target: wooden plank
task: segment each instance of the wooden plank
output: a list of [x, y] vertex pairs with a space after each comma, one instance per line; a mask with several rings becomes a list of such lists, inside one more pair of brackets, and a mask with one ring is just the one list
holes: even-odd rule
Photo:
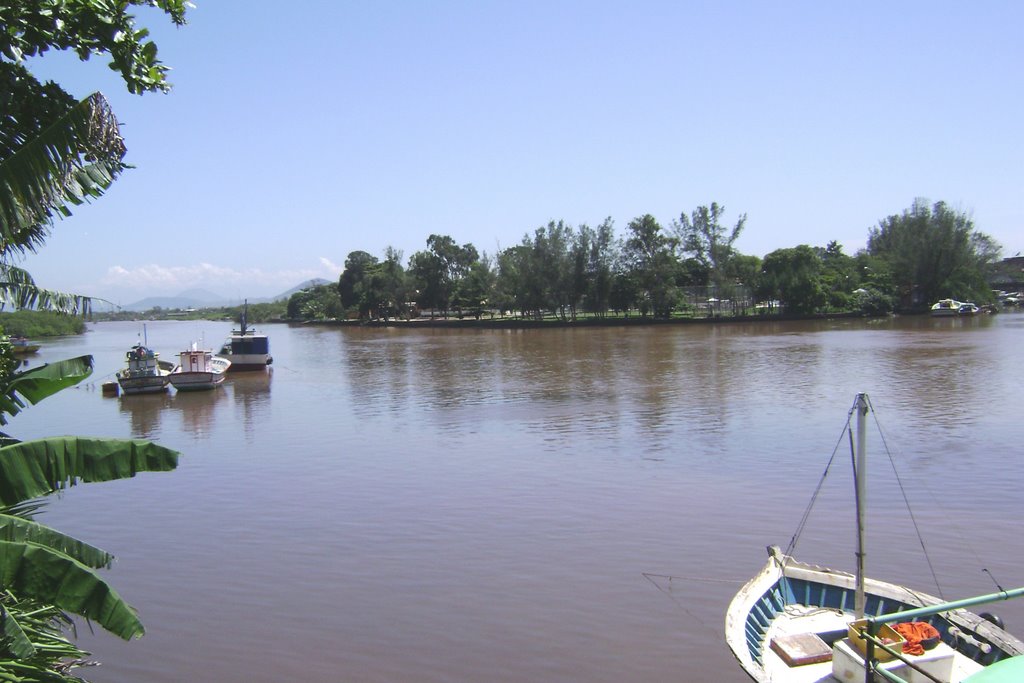
[[816, 633], [801, 633], [775, 637], [771, 640], [770, 647], [788, 666], [792, 667], [830, 661], [832, 657], [832, 650]]

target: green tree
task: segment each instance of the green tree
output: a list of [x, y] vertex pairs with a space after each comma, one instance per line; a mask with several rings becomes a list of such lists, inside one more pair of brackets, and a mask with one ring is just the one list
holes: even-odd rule
[[842, 245], [835, 241], [830, 241], [825, 248], [816, 250], [822, 263], [822, 285], [826, 293], [828, 308], [837, 311], [847, 311], [857, 308], [858, 295], [853, 293], [860, 289], [861, 279], [858, 271], [856, 259], [843, 253]]
[[525, 317], [535, 311], [539, 311], [540, 303], [539, 288], [535, 287], [537, 281], [530, 277], [533, 270], [533, 250], [531, 244], [525, 243], [499, 251], [497, 258], [497, 270], [495, 286], [496, 305], [503, 310], [516, 311]]
[[922, 309], [939, 299], [950, 297], [978, 302], [990, 302], [992, 296], [985, 277], [999, 260], [1000, 247], [991, 237], [975, 230], [973, 222], [966, 214], [954, 210], [941, 201], [929, 206], [925, 200], [916, 200], [911, 208], [882, 220], [869, 234], [867, 252], [884, 262], [891, 273], [901, 304], [906, 307]]
[[402, 252], [388, 246], [385, 255], [385, 260], [369, 268], [360, 308], [360, 313], [373, 314], [386, 320], [390, 317], [404, 314], [406, 310], [407, 288], [405, 272], [401, 264]]
[[125, 168], [123, 161], [125, 149], [117, 121], [103, 96], [96, 93], [79, 102], [54, 82], [41, 83], [24, 65], [24, 57], [44, 54], [51, 49], [72, 51], [84, 61], [95, 55], [109, 55], [111, 68], [120, 72], [130, 92], [167, 91], [166, 68], [157, 58], [157, 49], [144, 28], [136, 28], [134, 17], [127, 12], [132, 5], [159, 7], [177, 24], [185, 23], [186, 0], [126, 0], [112, 4], [103, 0], [79, 0], [75, 2], [19, 2], [0, 4], [0, 129], [0, 302], [23, 309], [31, 307], [75, 312], [88, 309], [89, 298], [52, 292], [38, 287], [27, 272], [12, 265], [10, 257], [38, 249], [48, 235], [54, 216], [70, 216], [70, 207], [101, 195]]
[[286, 315], [290, 320], [318, 320], [335, 319], [341, 317], [344, 312], [337, 286], [331, 285], [317, 285], [295, 293], [288, 299]]
[[410, 258], [409, 269], [414, 288], [418, 293], [417, 303], [426, 308], [443, 311], [446, 318], [452, 304], [459, 281], [468, 274], [473, 264], [479, 260], [479, 254], [472, 244], [459, 245], [449, 236], [431, 234], [427, 240], [428, 250], [417, 252]]
[[489, 256], [485, 253], [480, 259], [471, 265], [468, 272], [462, 279], [456, 289], [455, 298], [457, 304], [461, 310], [470, 312], [479, 319], [484, 309], [493, 305], [491, 300], [495, 293], [496, 275]]
[[347, 257], [344, 265], [344, 269], [339, 279], [338, 290], [342, 306], [347, 310], [358, 310], [361, 316], [369, 309], [365, 305], [366, 296], [365, 292], [370, 274], [379, 261], [376, 257], [364, 251], [353, 251]]
[[815, 250], [807, 245], [800, 245], [793, 248], [775, 250], [763, 258], [761, 280], [758, 286], [758, 296], [763, 299], [781, 301], [787, 313], [798, 315], [807, 315], [816, 313], [826, 304], [827, 296], [821, 280], [822, 260]]
[[632, 220], [628, 225], [629, 235], [625, 241], [623, 255], [640, 295], [639, 303], [642, 314], [652, 313], [656, 317], [667, 318], [678, 302], [679, 294], [675, 281], [680, 266], [674, 251], [678, 245], [678, 239], [666, 233], [654, 217], [648, 214]]
[[618, 258], [618, 243], [615, 238], [612, 219], [607, 217], [595, 230], [585, 225], [580, 228], [578, 242], [585, 261], [584, 292], [584, 308], [589, 312], [603, 315], [611, 305], [611, 294], [615, 263]]
[[736, 254], [733, 245], [743, 231], [746, 220], [746, 214], [741, 215], [732, 229], [728, 230], [720, 223], [726, 208], [713, 202], [710, 207], [700, 206], [692, 212], [689, 217], [684, 213], [680, 215], [680, 220], [672, 225], [680, 243], [682, 252], [690, 255], [703, 265], [709, 276], [709, 284], [715, 287], [720, 298], [731, 296], [729, 285], [734, 275], [730, 268], [732, 260]]

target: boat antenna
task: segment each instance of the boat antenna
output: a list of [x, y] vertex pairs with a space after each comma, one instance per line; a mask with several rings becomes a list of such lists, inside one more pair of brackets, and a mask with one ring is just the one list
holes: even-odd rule
[[240, 331], [242, 336], [246, 335], [247, 321], [247, 299], [244, 300], [243, 308], [241, 314], [241, 320]]

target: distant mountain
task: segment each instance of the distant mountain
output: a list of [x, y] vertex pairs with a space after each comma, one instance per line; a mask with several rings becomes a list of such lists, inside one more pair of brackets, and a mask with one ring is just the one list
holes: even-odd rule
[[[190, 289], [173, 296], [148, 297], [120, 307], [124, 310], [133, 311], [147, 311], [159, 307], [163, 309], [187, 309], [216, 308], [241, 305], [244, 301], [237, 298], [227, 298], [208, 290], [198, 289]], [[293, 294], [304, 289], [319, 285], [332, 284], [328, 279], [316, 278], [304, 282], [280, 294], [270, 297], [247, 298], [249, 304], [265, 303], [287, 299]]]
[[334, 284], [330, 281], [322, 278], [313, 278], [315, 279], [308, 280], [296, 286], [285, 292], [271, 298], [271, 301], [276, 301], [289, 298], [297, 292], [317, 286]]
[[172, 296], [148, 297], [138, 301], [122, 306], [123, 310], [140, 311], [150, 310], [158, 307], [165, 309], [180, 309], [218, 307], [225, 305], [227, 300], [223, 297], [207, 290], [191, 289]]

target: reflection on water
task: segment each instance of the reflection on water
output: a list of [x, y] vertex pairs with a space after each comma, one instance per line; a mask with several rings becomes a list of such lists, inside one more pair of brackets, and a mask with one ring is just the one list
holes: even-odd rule
[[[956, 320], [922, 318], [544, 330], [460, 330], [269, 327], [276, 364], [266, 373], [234, 373], [217, 391], [112, 400], [86, 390], [64, 392], [17, 416], [17, 436], [48, 435], [57, 423], [71, 433], [152, 438], [184, 453], [178, 471], [113, 483], [117, 490], [77, 486], [47, 512], [52, 525], [116, 551], [120, 560], [109, 578], [143, 615], [147, 637], [128, 644], [103, 636], [83, 636], [105, 666], [88, 673], [98, 683], [212, 681], [605, 681], [745, 680], [723, 643], [723, 609], [739, 584], [764, 563], [764, 545], [788, 542], [838, 437], [855, 392], [869, 391], [950, 597], [991, 591], [977, 559], [1006, 585], [1021, 585], [1024, 543], [1016, 529], [1024, 477], [1019, 461], [1024, 426], [1018, 413], [1024, 366], [1018, 360], [1024, 314]], [[881, 578], [915, 582], [928, 575], [884, 457], [871, 473], [869, 563]], [[798, 552], [804, 559], [851, 568], [853, 529], [849, 474], [831, 475]], [[112, 322], [46, 351], [56, 357], [95, 353], [99, 375], [119, 367], [133, 328]], [[149, 326], [150, 341], [198, 337], [195, 323], [162, 323]], [[670, 599], [642, 578], [643, 571], [674, 575]], [[1024, 632], [1024, 608], [999, 609], [1017, 632]], [[208, 323], [206, 338], [225, 335], [231, 324]]]
[[270, 392], [273, 375], [272, 367], [265, 370], [238, 372], [230, 373], [227, 383], [239, 416], [247, 441], [251, 443], [255, 438], [255, 427], [262, 422], [266, 422], [270, 415]]
[[172, 401], [171, 396], [166, 392], [151, 394], [137, 394], [131, 395], [121, 394], [118, 400], [118, 408], [120, 413], [128, 416], [132, 437], [141, 439], [156, 440], [160, 437], [162, 417], [171, 405]]

